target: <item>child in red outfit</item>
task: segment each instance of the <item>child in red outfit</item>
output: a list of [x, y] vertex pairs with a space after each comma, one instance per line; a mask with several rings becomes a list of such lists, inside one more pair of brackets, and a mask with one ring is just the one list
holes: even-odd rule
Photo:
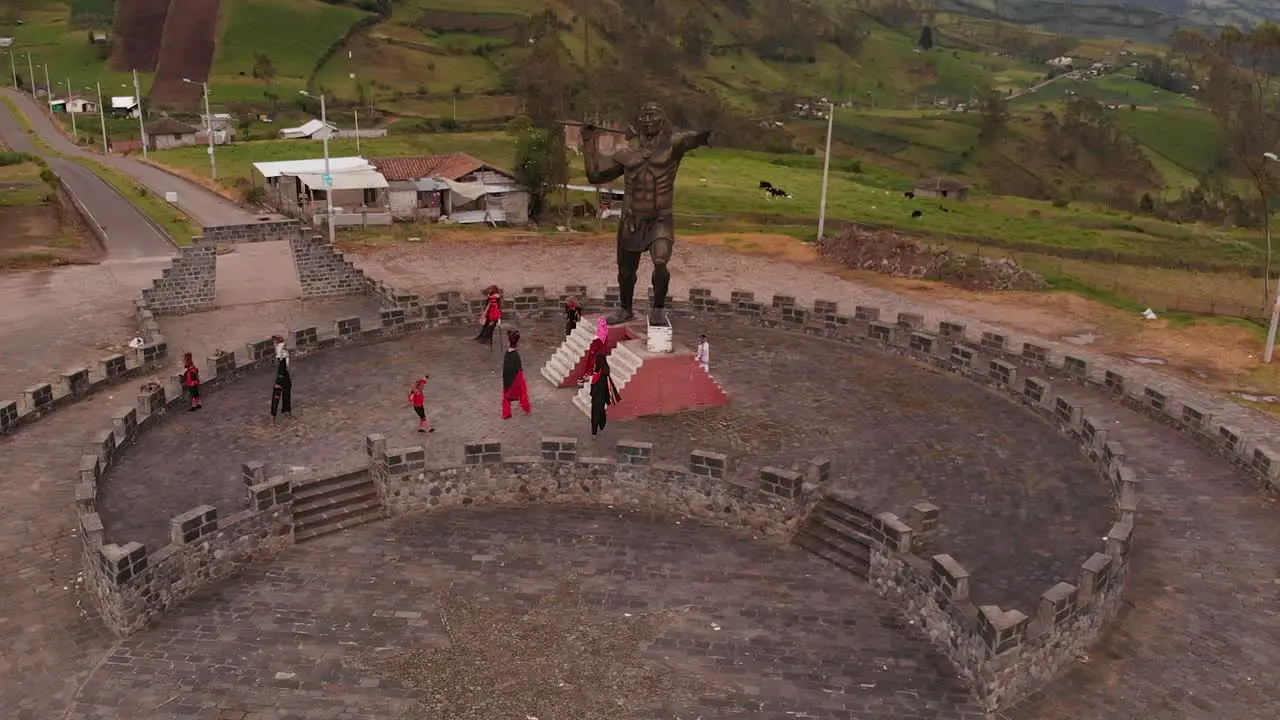
[[193, 361], [191, 353], [187, 352], [183, 356], [184, 371], [182, 376], [184, 385], [187, 389], [189, 394], [191, 403], [189, 411], [194, 411], [202, 408], [202, 401], [199, 387], [200, 383], [198, 370]]
[[434, 432], [434, 428], [426, 418], [424, 405], [425, 401], [424, 387], [429, 376], [426, 376], [416, 381], [409, 394], [408, 399], [419, 419], [419, 425], [418, 432]]

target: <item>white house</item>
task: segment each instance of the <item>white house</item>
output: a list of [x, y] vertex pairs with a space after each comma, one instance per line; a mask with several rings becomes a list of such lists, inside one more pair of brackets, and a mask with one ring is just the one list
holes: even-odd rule
[[314, 119], [298, 127], [281, 129], [278, 133], [282, 139], [310, 139], [321, 140], [332, 137], [337, 131], [336, 126]]
[[65, 108], [67, 112], [78, 114], [86, 113], [95, 114], [98, 112], [98, 107], [97, 102], [78, 95], [73, 95], [65, 102]]
[[139, 116], [139, 103], [136, 97], [130, 96], [113, 96], [111, 99], [111, 111], [114, 116], [124, 116], [136, 118]]
[[[256, 185], [258, 176], [262, 177], [262, 186], [265, 192], [265, 201], [267, 205], [287, 214], [298, 207], [303, 190], [292, 181], [298, 176], [323, 175], [325, 171], [325, 161], [321, 158], [253, 163], [255, 173], [253, 179]], [[359, 172], [375, 170], [374, 166], [362, 157], [336, 157], [329, 160], [329, 171], [331, 175], [350, 172]]]

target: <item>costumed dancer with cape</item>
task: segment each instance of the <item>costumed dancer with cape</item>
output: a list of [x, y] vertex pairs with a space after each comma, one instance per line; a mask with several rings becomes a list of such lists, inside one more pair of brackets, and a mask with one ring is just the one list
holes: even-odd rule
[[508, 333], [508, 348], [504, 358], [503, 369], [503, 395], [502, 405], [503, 419], [510, 419], [512, 415], [512, 402], [518, 402], [521, 408], [526, 415], [531, 412], [531, 404], [526, 379], [523, 371], [522, 362], [518, 349], [520, 334], [517, 330], [513, 330]]
[[502, 311], [501, 307], [502, 295], [501, 290], [495, 285], [491, 285], [486, 292], [487, 296], [486, 305], [482, 315], [483, 324], [479, 334], [475, 338], [476, 342], [492, 345], [494, 333], [502, 318]]
[[566, 319], [565, 334], [568, 337], [575, 329], [582, 317], [582, 309], [577, 297], [569, 297], [566, 303], [565, 312]]
[[274, 336], [277, 364], [277, 371], [272, 394], [270, 410], [273, 420], [279, 412], [291, 416], [291, 379], [288, 352], [285, 346], [283, 336]]
[[607, 406], [620, 402], [621, 397], [611, 377], [611, 373], [606, 354], [596, 355], [595, 368], [590, 376], [591, 418], [591, 428], [593, 437], [605, 429], [607, 421]]

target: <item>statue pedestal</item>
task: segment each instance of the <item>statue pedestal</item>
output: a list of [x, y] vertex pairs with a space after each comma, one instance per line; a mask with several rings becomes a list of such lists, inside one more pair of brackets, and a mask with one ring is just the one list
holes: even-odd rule
[[673, 328], [669, 323], [664, 325], [655, 325], [649, 324], [647, 327], [647, 350], [651, 353], [670, 353], [674, 352], [673, 340]]

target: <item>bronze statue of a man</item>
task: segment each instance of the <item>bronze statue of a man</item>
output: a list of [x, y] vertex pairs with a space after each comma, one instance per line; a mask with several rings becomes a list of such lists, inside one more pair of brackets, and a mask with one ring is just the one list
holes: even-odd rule
[[605, 158], [599, 156], [595, 126], [585, 125], [582, 129], [582, 143], [588, 181], [596, 185], [605, 184], [620, 177], [624, 178], [624, 206], [617, 234], [617, 263], [621, 310], [607, 320], [612, 325], [634, 320], [633, 300], [638, 268], [643, 254], [648, 250], [652, 263], [653, 304], [649, 320], [651, 325], [666, 325], [665, 303], [670, 283], [669, 263], [675, 240], [673, 214], [675, 183], [680, 163], [686, 153], [700, 146], [709, 145], [710, 132], [674, 132], [661, 106], [651, 101], [640, 109], [637, 125], [637, 136], [630, 145]]

